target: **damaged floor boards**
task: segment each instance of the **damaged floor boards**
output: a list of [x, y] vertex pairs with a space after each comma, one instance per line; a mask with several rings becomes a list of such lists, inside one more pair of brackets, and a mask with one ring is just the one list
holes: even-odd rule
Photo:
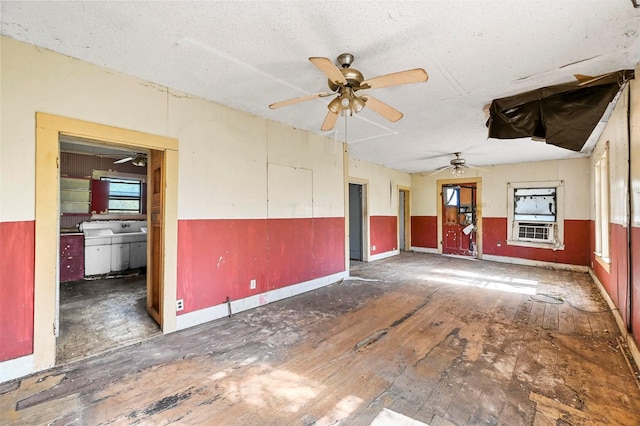
[[409, 253], [369, 264], [356, 263], [351, 275], [380, 281], [347, 280], [316, 291], [226, 318], [0, 385], [0, 423], [43, 424], [119, 424], [324, 425], [332, 424], [369, 425], [378, 415], [394, 412], [430, 425], [500, 424], [509, 425], [550, 425], [640, 424], [640, 393], [616, 341], [618, 334], [614, 319], [587, 274], [451, 258], [424, 254]]

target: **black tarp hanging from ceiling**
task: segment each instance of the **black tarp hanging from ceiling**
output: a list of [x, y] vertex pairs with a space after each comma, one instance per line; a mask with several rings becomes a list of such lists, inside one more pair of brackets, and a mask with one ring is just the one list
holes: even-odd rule
[[578, 81], [541, 88], [508, 97], [493, 100], [490, 106], [490, 116], [487, 122], [490, 138], [507, 139], [530, 137], [545, 139], [546, 143], [575, 151], [580, 151], [602, 117], [607, 107], [625, 82], [634, 77], [633, 70], [623, 70], [596, 77], [579, 76]]

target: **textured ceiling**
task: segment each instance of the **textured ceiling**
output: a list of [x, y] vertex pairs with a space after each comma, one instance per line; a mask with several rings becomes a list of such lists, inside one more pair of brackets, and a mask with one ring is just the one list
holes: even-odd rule
[[404, 118], [394, 124], [365, 108], [360, 114], [339, 121], [329, 136], [348, 141], [351, 156], [406, 171], [429, 171], [446, 164], [458, 150], [470, 164], [484, 165], [576, 157], [583, 155], [528, 139], [508, 140], [488, 139], [483, 107], [493, 99], [544, 86], [570, 81], [574, 74], [596, 75], [621, 69], [633, 69], [640, 60], [640, 12], [630, 0], [562, 1], [391, 1], [373, 2], [351, 1], [289, 1], [125, 2], [107, 1], [75, 2], [0, 2], [1, 34], [192, 94], [266, 118], [319, 134], [329, 97], [272, 110], [267, 107], [273, 102], [327, 90], [327, 79], [307, 58], [320, 55], [334, 60], [343, 51], [356, 55], [352, 67], [361, 71], [366, 78], [417, 67], [425, 68], [431, 78], [425, 83], [372, 90], [367, 92], [404, 113]]

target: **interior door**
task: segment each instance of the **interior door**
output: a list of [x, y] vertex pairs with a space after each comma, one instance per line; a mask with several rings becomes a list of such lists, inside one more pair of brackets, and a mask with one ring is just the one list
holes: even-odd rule
[[147, 279], [147, 310], [157, 323], [162, 327], [163, 273], [163, 267], [164, 249], [163, 245], [164, 187], [164, 151], [150, 150], [148, 165], [148, 196], [149, 212], [147, 216], [148, 231], [147, 242], [148, 246]]
[[349, 183], [349, 232], [350, 254], [350, 259], [362, 261], [363, 257], [363, 208], [362, 185]]
[[477, 257], [476, 238], [476, 186], [474, 182], [469, 184], [451, 185], [443, 185], [442, 198], [442, 209], [444, 213], [442, 217], [443, 254], [450, 254]]

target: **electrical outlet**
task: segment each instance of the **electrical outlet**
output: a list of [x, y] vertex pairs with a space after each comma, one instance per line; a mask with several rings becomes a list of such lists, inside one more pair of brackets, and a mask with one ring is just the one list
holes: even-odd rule
[[372, 247], [372, 251], [375, 251], [376, 250], [376, 246], [374, 244]]
[[176, 311], [180, 311], [184, 310], [184, 300], [182, 299], [180, 299], [176, 301]]
[[251, 281], [250, 279], [250, 289], [256, 289], [256, 279], [252, 279]]

